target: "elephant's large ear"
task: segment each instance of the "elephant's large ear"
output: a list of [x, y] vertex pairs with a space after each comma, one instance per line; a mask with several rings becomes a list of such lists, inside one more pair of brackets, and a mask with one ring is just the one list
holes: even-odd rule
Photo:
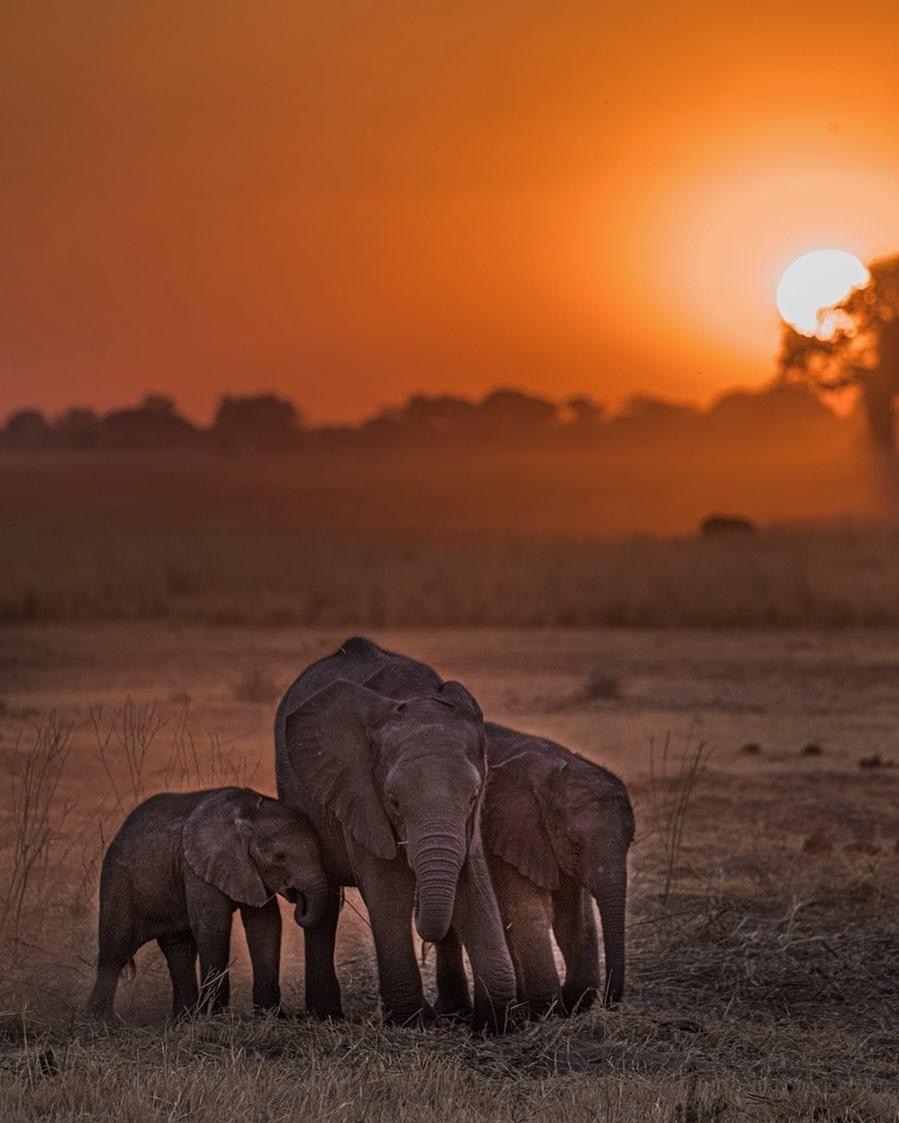
[[526, 756], [520, 754], [491, 767], [487, 779], [487, 789], [482, 811], [482, 832], [487, 849], [515, 868], [520, 873], [542, 888], [552, 891], [559, 888], [559, 868], [546, 831], [540, 804], [534, 790]]
[[203, 800], [185, 821], [182, 838], [185, 856], [190, 867], [197, 876], [214, 886], [232, 900], [255, 907], [263, 906], [270, 897], [250, 856], [248, 846], [254, 827], [254, 821], [261, 797], [251, 790], [234, 788], [214, 792]]
[[456, 681], [451, 680], [443, 683], [437, 695], [439, 699], [448, 702], [477, 721], [483, 721], [483, 714], [477, 701], [464, 685]]
[[337, 680], [316, 693], [286, 718], [287, 754], [291, 767], [314, 801], [327, 808], [361, 845], [382, 859], [396, 858], [396, 842], [379, 794], [374, 775], [371, 735], [392, 713], [397, 704], [359, 684], [344, 680]]

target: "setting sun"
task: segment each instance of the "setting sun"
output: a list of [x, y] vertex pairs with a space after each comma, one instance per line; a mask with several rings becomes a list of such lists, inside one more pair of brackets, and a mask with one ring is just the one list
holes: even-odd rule
[[867, 283], [869, 274], [862, 262], [855, 255], [839, 250], [821, 250], [805, 254], [793, 262], [783, 273], [776, 294], [777, 307], [783, 319], [805, 335], [826, 334], [826, 325], [820, 314], [843, 300], [852, 289]]

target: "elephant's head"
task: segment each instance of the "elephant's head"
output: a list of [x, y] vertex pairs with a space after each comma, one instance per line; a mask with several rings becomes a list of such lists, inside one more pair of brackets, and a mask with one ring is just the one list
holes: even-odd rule
[[198, 805], [186, 821], [183, 834], [185, 856], [193, 872], [235, 901], [259, 908], [279, 892], [295, 905], [295, 919], [302, 927], [313, 927], [321, 920], [330, 889], [321, 864], [318, 842], [310, 824], [297, 812], [274, 800], [247, 789], [229, 788], [213, 792]]
[[416, 878], [416, 927], [423, 940], [438, 941], [445, 936], [452, 920], [458, 879], [475, 827], [485, 772], [483, 719], [478, 704], [458, 682], [439, 683], [432, 692], [397, 701], [356, 683], [340, 679], [320, 691], [286, 718], [289, 763], [312, 800], [330, 811], [355, 842], [387, 861], [396, 858], [401, 846]]
[[622, 998], [625, 974], [625, 916], [627, 881], [627, 853], [634, 836], [634, 817], [625, 786], [613, 774], [576, 756], [522, 752], [492, 767], [484, 812], [485, 845], [543, 889], [558, 889], [563, 874], [584, 886], [598, 902], [602, 924], [606, 971], [605, 997], [608, 1002], [618, 1002]]

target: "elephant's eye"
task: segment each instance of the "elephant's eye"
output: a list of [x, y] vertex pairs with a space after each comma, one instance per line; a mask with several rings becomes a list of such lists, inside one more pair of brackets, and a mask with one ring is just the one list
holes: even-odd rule
[[276, 862], [281, 863], [285, 862], [287, 857], [286, 853], [283, 851], [277, 851], [274, 856]]

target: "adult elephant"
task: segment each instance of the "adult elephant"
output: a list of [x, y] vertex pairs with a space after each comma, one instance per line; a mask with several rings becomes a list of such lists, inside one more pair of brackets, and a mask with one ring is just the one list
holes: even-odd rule
[[[625, 921], [628, 851], [634, 835], [634, 818], [626, 787], [615, 775], [552, 741], [488, 723], [486, 727], [489, 774], [482, 824], [488, 860], [516, 972], [519, 1002], [533, 1015], [553, 1010], [568, 1013], [588, 1008], [600, 993], [610, 1005], [622, 1000], [625, 977]], [[438, 948], [438, 978], [441, 1009], [464, 1009], [467, 1003], [467, 983], [459, 944], [451, 932]], [[593, 898], [599, 907], [604, 947], [605, 985], [601, 986]], [[552, 929], [566, 965], [565, 985], [560, 984], [550, 937]]]
[[516, 996], [515, 977], [481, 841], [480, 812], [486, 771], [483, 717], [476, 701], [460, 683], [445, 682], [431, 669], [391, 655], [363, 637], [347, 640], [337, 652], [309, 666], [288, 689], [278, 708], [275, 724], [276, 768], [279, 797], [308, 817], [319, 836], [323, 865], [333, 888], [324, 920], [305, 940], [307, 1009], [321, 1016], [341, 1016], [341, 995], [334, 967], [334, 946], [339, 907], [339, 886], [358, 886], [368, 908], [378, 962], [381, 997], [386, 1020], [401, 1024], [430, 1019], [411, 935], [412, 916], [422, 940], [438, 943], [452, 929], [470, 957], [475, 984], [474, 1017], [476, 1026], [502, 1030]]
[[[626, 787], [611, 773], [552, 741], [486, 722], [486, 752], [489, 771], [481, 821], [484, 846], [515, 970], [518, 1001], [535, 1014], [553, 1008], [563, 1013], [586, 1009], [600, 993], [610, 1005], [623, 997], [626, 963], [627, 854], [634, 835], [634, 818]], [[312, 687], [324, 684], [340, 670], [395, 699], [429, 692], [441, 681], [434, 670], [422, 662], [384, 650], [367, 640], [350, 640], [338, 655], [314, 664], [307, 673]], [[437, 948], [438, 1012], [462, 1015], [471, 1009], [459, 935], [451, 930]], [[600, 979], [598, 935], [592, 900], [599, 905], [605, 961], [605, 985]], [[565, 961], [565, 981], [561, 984], [552, 954], [551, 929]]]

